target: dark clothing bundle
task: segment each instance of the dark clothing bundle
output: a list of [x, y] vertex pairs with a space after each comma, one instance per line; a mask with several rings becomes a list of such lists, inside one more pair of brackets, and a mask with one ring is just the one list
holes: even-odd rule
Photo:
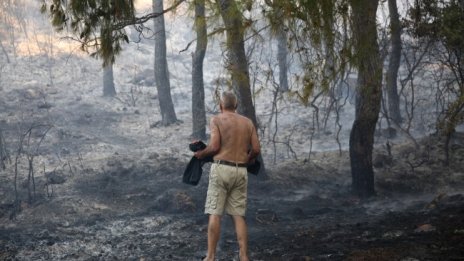
[[[183, 177], [183, 181], [184, 183], [196, 186], [199, 182], [202, 174], [202, 167], [205, 163], [209, 162], [213, 162], [213, 157], [208, 157], [201, 159], [199, 159], [194, 156], [193, 156], [187, 166], [187, 167], [184, 172]], [[192, 152], [196, 152], [197, 151], [202, 150], [207, 147], [206, 146], [202, 141], [197, 141], [199, 142], [189, 144], [189, 147]]]
[[[214, 162], [213, 158], [212, 156], [201, 159], [199, 159], [193, 156], [187, 166], [184, 172], [182, 181], [187, 184], [196, 186], [199, 182], [202, 174], [202, 168], [205, 163], [210, 162]], [[201, 141], [189, 144], [189, 148], [193, 153], [199, 150], [203, 150], [207, 146]], [[247, 171], [252, 174], [257, 175], [259, 171], [260, 167], [259, 161], [255, 160], [255, 163], [247, 166]], [[222, 164], [219, 161], [218, 164]]]

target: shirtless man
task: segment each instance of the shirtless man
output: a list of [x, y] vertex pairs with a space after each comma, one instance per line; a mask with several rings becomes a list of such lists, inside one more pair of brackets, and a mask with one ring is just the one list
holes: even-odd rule
[[260, 152], [260, 147], [259, 142], [255, 128], [251, 120], [236, 113], [235, 110], [237, 106], [237, 97], [231, 92], [223, 92], [220, 104], [221, 113], [211, 119], [210, 126], [211, 135], [209, 144], [204, 150], [196, 152], [195, 156], [200, 159], [209, 156], [214, 156], [214, 162], [211, 167], [207, 197], [205, 207], [205, 213], [209, 214], [208, 235], [208, 250], [207, 255], [204, 261], [215, 261], [216, 248], [220, 234], [220, 222], [224, 211], [233, 217], [239, 248], [240, 261], [248, 261], [247, 247], [247, 226], [244, 218], [246, 209], [247, 195], [247, 164], [254, 161], [256, 157]]

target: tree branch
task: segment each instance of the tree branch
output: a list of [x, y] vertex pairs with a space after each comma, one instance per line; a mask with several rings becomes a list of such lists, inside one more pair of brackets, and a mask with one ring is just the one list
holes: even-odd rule
[[185, 2], [185, 0], [177, 0], [172, 6], [166, 9], [161, 12], [156, 12], [148, 14], [144, 16], [139, 17], [135, 17], [132, 19], [119, 22], [113, 25], [112, 30], [115, 31], [121, 30], [125, 27], [130, 25], [134, 25], [143, 24], [152, 19], [160, 16], [177, 8], [181, 3]]

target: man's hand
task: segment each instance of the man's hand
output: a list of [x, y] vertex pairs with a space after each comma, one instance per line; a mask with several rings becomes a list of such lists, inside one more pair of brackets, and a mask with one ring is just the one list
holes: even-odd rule
[[202, 152], [205, 150], [202, 150], [194, 152], [194, 156], [199, 159], [202, 159], [203, 157]]
[[256, 159], [254, 158], [249, 158], [247, 164], [249, 165], [253, 165], [255, 163]]

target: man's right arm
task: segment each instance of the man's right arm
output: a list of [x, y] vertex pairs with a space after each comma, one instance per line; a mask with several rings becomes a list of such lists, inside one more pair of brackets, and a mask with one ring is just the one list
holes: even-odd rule
[[208, 156], [213, 156], [219, 152], [221, 144], [220, 139], [220, 134], [219, 129], [216, 122], [217, 121], [216, 117], [211, 118], [210, 127], [210, 141], [206, 148], [200, 151], [194, 152], [194, 156], [200, 159], [204, 158]]
[[252, 123], [251, 145], [251, 148], [248, 154], [248, 162], [252, 163], [259, 154], [260, 152], [260, 147], [259, 140], [257, 134], [256, 129]]

